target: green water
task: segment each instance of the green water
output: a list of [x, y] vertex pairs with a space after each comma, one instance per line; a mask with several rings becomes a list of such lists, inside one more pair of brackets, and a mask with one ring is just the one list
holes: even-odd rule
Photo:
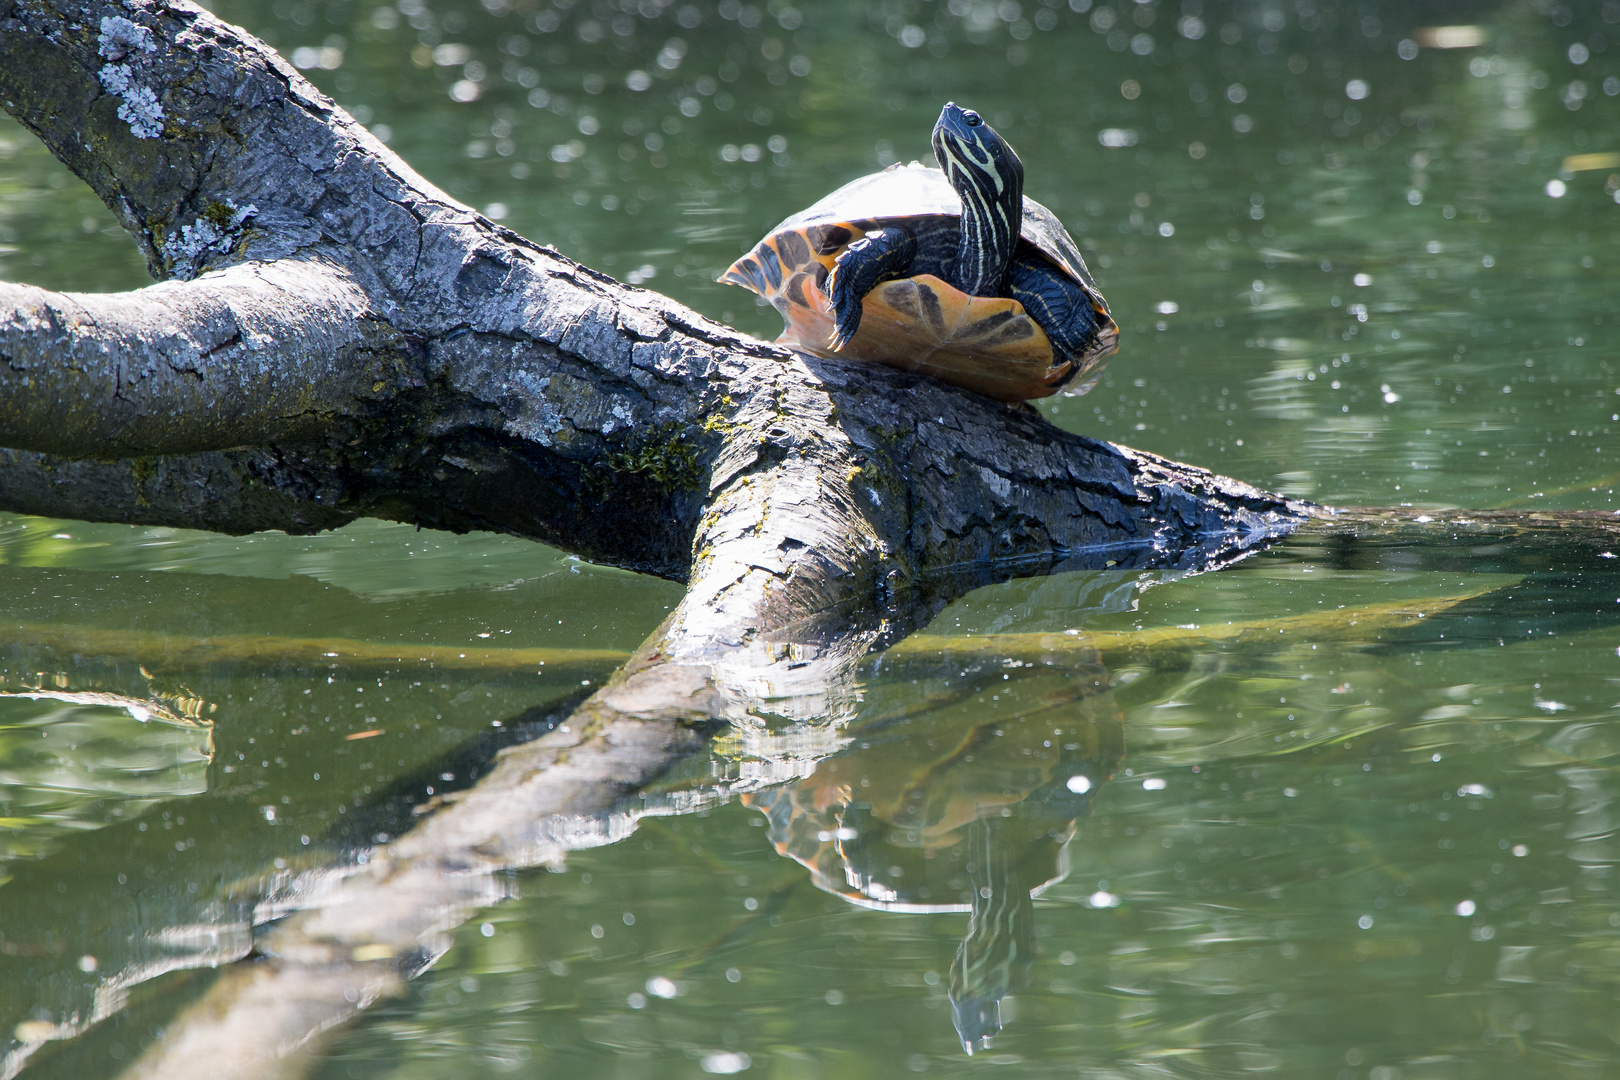
[[[1620, 577], [1609, 553], [1543, 545], [1472, 545], [1411, 533], [1375, 546], [1299, 539], [1221, 573], [1192, 578], [1065, 576], [982, 589], [939, 616], [931, 645], [867, 661], [845, 751], [790, 787], [758, 785], [747, 801], [700, 794], [761, 764], [737, 738], [668, 782], [659, 804], [693, 812], [645, 818], [630, 838], [514, 879], [518, 896], [463, 925], [438, 965], [329, 1043], [319, 1076], [947, 1075], [1427, 1078], [1611, 1075], [1620, 977]], [[980, 109], [1021, 152], [1029, 194], [1058, 211], [1080, 243], [1123, 329], [1121, 350], [1092, 394], [1040, 404], [1054, 421], [1323, 503], [1608, 510], [1619, 469], [1620, 378], [1606, 328], [1620, 317], [1620, 156], [1620, 93], [1620, 5], [1515, 3], [805, 3], [278, 3], [222, 3], [219, 13], [262, 34], [436, 183], [530, 237], [766, 336], [777, 316], [713, 278], [775, 222], [854, 175], [927, 154], [927, 131], [945, 98]], [[662, 619], [679, 590], [516, 541], [361, 523], [324, 538], [226, 537], [10, 517], [0, 519], [0, 691], [0, 750], [0, 1041], [12, 1068], [29, 1037], [105, 1014], [87, 1033], [33, 1049], [27, 1075], [113, 1075], [211, 982], [210, 963], [241, 953], [256, 904], [294, 874], [406, 828], [425, 788], [466, 783], [496, 748], [569, 709]], [[73, 290], [135, 287], [144, 271], [107, 212], [18, 128], [0, 128], [0, 277]], [[1046, 886], [1008, 918], [1022, 958], [952, 977], [980, 885], [999, 898]], [[951, 1016], [964, 988], [1006, 992], [994, 1045], [965, 1056]], [[1400, 50], [1427, 26], [1481, 26], [1474, 48]], [[939, 641], [988, 633], [1050, 638], [1029, 655]], [[518, 664], [511, 650], [597, 649], [573, 660]]]

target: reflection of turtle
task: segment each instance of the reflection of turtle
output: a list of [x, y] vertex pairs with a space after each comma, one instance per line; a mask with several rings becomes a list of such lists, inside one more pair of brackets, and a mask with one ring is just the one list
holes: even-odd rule
[[999, 1001], [1027, 982], [1034, 955], [1033, 895], [1067, 875], [1066, 844], [1097, 786], [1109, 775], [1123, 752], [1122, 731], [1105, 672], [1095, 667], [1090, 678], [1069, 671], [1060, 693], [1046, 696], [1037, 708], [965, 726], [957, 708], [932, 711], [879, 731], [861, 730], [854, 749], [822, 761], [813, 775], [784, 786], [744, 796], [744, 802], [765, 813], [776, 850], [807, 866], [817, 887], [864, 907], [911, 912], [972, 912], [970, 924], [951, 969], [950, 995], [956, 1027], [969, 1053], [1000, 1029]]
[[1073, 239], [1050, 210], [1022, 196], [1023, 166], [1009, 145], [974, 113], [947, 103], [932, 135], [939, 171], [915, 163], [855, 180], [778, 226], [719, 279], [748, 288], [773, 302], [787, 323], [780, 341], [820, 355], [870, 360], [931, 375], [1009, 403], [1046, 396], [1094, 370], [1117, 346], [1118, 331]]

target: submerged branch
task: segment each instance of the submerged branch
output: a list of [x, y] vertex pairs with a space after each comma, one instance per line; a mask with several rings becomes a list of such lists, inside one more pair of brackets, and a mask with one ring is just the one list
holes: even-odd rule
[[[419, 665], [435, 670], [487, 674], [573, 674], [595, 672], [621, 664], [632, 654], [606, 649], [515, 648], [396, 645], [340, 639], [255, 637], [196, 638], [170, 634], [31, 624], [9, 627], [12, 647], [134, 663], [157, 677], [183, 679], [222, 666], [260, 665], [311, 669], [350, 680], [372, 672]], [[1075, 630], [1063, 632], [944, 635], [921, 632], [907, 636], [886, 651], [895, 660], [928, 654], [1020, 660], [1055, 654], [1100, 655], [1108, 663], [1139, 662], [1161, 653], [1204, 648], [1276, 648], [1280, 639], [1321, 641], [1376, 641], [1383, 632], [1400, 629], [1497, 590], [1497, 582], [1458, 592], [1264, 619], [1130, 630]]]
[[543, 674], [597, 671], [622, 664], [630, 654], [622, 650], [542, 647], [510, 648], [374, 642], [343, 638], [294, 638], [266, 635], [228, 635], [201, 637], [134, 630], [117, 630], [57, 623], [0, 624], [0, 650], [13, 649], [34, 655], [60, 656], [65, 664], [78, 655], [137, 664], [155, 676], [183, 677], [216, 668], [261, 665], [355, 674], [417, 666], [441, 671], [535, 673]]

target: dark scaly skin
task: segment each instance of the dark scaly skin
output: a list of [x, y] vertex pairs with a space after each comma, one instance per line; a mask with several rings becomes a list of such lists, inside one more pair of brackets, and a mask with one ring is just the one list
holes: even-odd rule
[[[861, 299], [882, 281], [931, 274], [947, 280], [959, 247], [959, 222], [953, 218], [923, 217], [870, 229], [862, 239], [852, 242], [837, 258], [835, 268], [828, 281], [828, 294], [833, 306], [837, 330], [831, 347], [838, 351], [853, 337], [862, 318]], [[904, 233], [909, 242], [899, 240], [898, 235]]]
[[862, 298], [881, 282], [911, 275], [918, 245], [910, 230], [899, 224], [872, 231], [849, 245], [839, 256], [828, 280], [829, 296], [834, 309], [836, 329], [829, 346], [840, 351], [854, 335], [860, 323]]
[[911, 232], [917, 243], [917, 251], [907, 276], [932, 274], [948, 281], [951, 268], [955, 261], [959, 245], [960, 224], [957, 219], [936, 216], [905, 220], [904, 224]]
[[961, 232], [957, 257], [947, 281], [967, 295], [985, 297], [1004, 296], [1005, 281], [1018, 243], [1023, 212], [1022, 196], [1024, 172], [1020, 159], [1005, 140], [973, 112], [947, 102], [933, 130], [931, 140], [936, 162], [961, 200]]
[[1058, 358], [1064, 359], [1083, 354], [1098, 335], [1098, 314], [1090, 298], [1072, 278], [1058, 271], [1044, 258], [1022, 245], [1009, 274], [1006, 295], [1022, 304], [1026, 312], [1046, 333]]

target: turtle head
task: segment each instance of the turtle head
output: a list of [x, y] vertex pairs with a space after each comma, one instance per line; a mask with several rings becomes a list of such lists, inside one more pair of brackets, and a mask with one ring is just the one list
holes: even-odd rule
[[932, 142], [936, 160], [952, 185], [965, 199], [971, 190], [979, 200], [989, 203], [1002, 202], [1009, 190], [1021, 195], [1024, 172], [1021, 161], [1008, 143], [974, 111], [963, 109], [952, 102], [946, 104], [933, 130]]
[[977, 274], [969, 273], [958, 286], [973, 295], [998, 295], [1014, 253], [1022, 217], [1023, 164], [1008, 143], [976, 113], [947, 102], [933, 130], [932, 142], [936, 160], [963, 203], [963, 226], [961, 259], [968, 268], [979, 267]]

